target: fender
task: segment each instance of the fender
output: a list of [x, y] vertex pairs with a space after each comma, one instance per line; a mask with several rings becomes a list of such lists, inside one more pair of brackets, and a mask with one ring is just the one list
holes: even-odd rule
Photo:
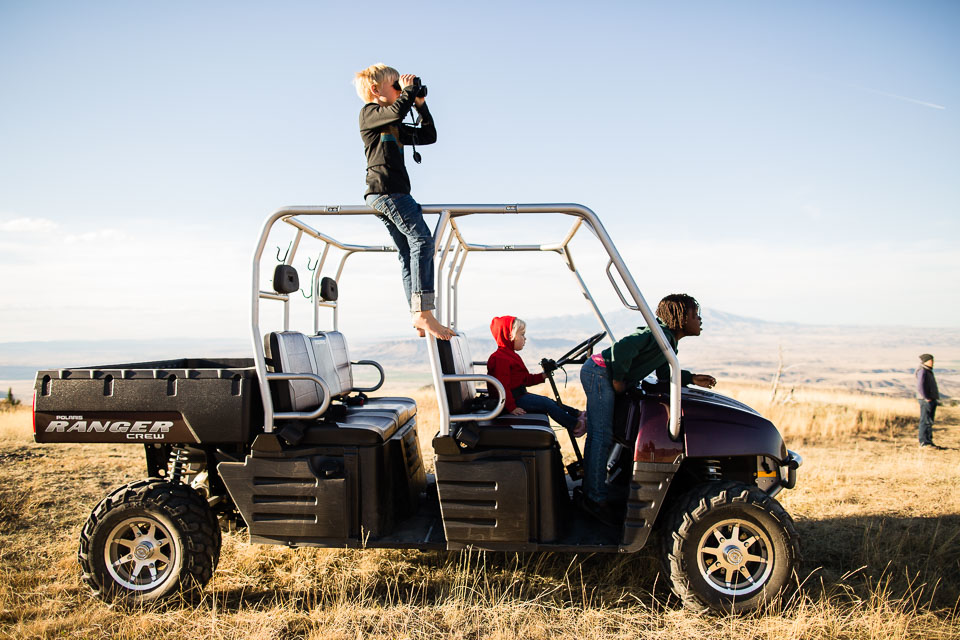
[[785, 461], [788, 455], [785, 443], [775, 425], [745, 405], [715, 393], [696, 390], [685, 390], [681, 405], [682, 419], [682, 440], [678, 442], [671, 439], [667, 430], [669, 410], [668, 399], [663, 396], [649, 396], [643, 400], [634, 461], [647, 463], [678, 463], [681, 456], [706, 458], [752, 456], [767, 456], [779, 461]]
[[700, 402], [691, 399], [684, 401], [682, 412], [684, 446], [687, 457], [717, 458], [722, 457], [764, 456], [780, 461], [786, 460], [788, 455], [784, 441], [773, 423], [754, 412], [710, 402]]
[[641, 401], [638, 432], [635, 446], [633, 474], [620, 550], [626, 552], [636, 551], [645, 545], [664, 501], [671, 483], [685, 457], [700, 457], [707, 458], [761, 455], [784, 461], [788, 455], [784, 442], [775, 426], [745, 405], [717, 394], [696, 392], [684, 395], [681, 406], [682, 416], [682, 441], [671, 440], [668, 429], [669, 399], [662, 396], [648, 396]]

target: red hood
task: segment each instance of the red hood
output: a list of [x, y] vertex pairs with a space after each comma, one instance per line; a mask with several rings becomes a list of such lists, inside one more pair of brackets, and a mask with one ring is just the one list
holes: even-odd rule
[[513, 341], [511, 337], [513, 324], [516, 318], [513, 316], [494, 317], [491, 322], [490, 330], [498, 347], [514, 351]]

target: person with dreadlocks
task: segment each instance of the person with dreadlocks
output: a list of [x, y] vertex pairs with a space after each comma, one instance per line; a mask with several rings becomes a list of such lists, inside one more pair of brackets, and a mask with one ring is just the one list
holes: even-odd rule
[[[646, 376], [656, 370], [658, 381], [668, 381], [670, 377], [669, 365], [649, 327], [640, 327], [634, 333], [619, 340], [611, 347], [593, 356], [582, 366], [580, 375], [587, 401], [587, 439], [585, 451], [583, 492], [580, 501], [581, 508], [603, 522], [614, 525], [622, 519], [622, 510], [612, 506], [608, 498], [606, 475], [606, 464], [611, 446], [615, 395], [636, 387]], [[699, 336], [702, 329], [699, 304], [694, 298], [686, 294], [671, 294], [660, 300], [656, 312], [659, 325], [676, 354], [679, 340], [687, 336]], [[714, 377], [683, 370], [681, 374], [681, 383], [711, 388], [717, 383]]]

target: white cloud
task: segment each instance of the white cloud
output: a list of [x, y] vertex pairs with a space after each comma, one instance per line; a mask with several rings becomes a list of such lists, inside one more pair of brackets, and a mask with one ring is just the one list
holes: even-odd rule
[[41, 218], [24, 218], [17, 218], [4, 222], [0, 222], [0, 232], [28, 232], [49, 232], [58, 229], [58, 224], [50, 220]]
[[20, 303], [0, 316], [0, 335], [15, 340], [48, 339], [84, 339], [182, 335], [243, 336], [249, 297], [247, 290], [249, 246], [230, 237], [220, 237], [204, 225], [160, 230], [154, 225], [128, 220], [122, 228], [91, 228], [86, 225], [63, 225], [55, 235], [24, 237], [18, 249], [0, 268], [10, 283], [9, 296]]
[[[15, 340], [183, 336], [247, 337], [250, 308], [250, 239], [202, 224], [157, 229], [153, 223], [133, 221], [118, 229], [61, 229], [56, 235], [24, 237], [24, 256], [11, 255], [2, 266], [11, 302], [0, 318], [0, 336]], [[686, 291], [697, 296], [706, 307], [771, 320], [830, 323], [956, 325], [960, 304], [941, 293], [960, 281], [955, 247], [928, 243], [876, 245], [856, 243], [773, 244], [754, 240], [673, 243], [656, 237], [617, 238], [618, 248], [650, 305], [669, 292]], [[460, 328], [486, 326], [491, 316], [507, 314], [533, 317], [590, 312], [573, 276], [557, 254], [479, 252], [467, 259], [460, 285]], [[340, 327], [355, 341], [410, 333], [395, 253], [351, 257], [341, 279]], [[608, 259], [589, 232], [575, 239], [574, 259], [601, 310], [622, 308], [604, 273]], [[307, 331], [314, 321], [309, 303], [296, 293], [291, 304], [291, 327]], [[269, 243], [262, 265], [261, 289], [268, 289], [277, 244], [286, 249], [285, 237]], [[266, 302], [261, 306], [263, 330], [282, 326], [282, 304]], [[317, 259], [316, 245], [304, 242], [295, 262], [304, 288], [308, 288], [307, 256]], [[370, 226], [361, 234], [334, 235], [346, 241], [387, 241], [381, 227]], [[341, 256], [331, 251], [323, 275], [335, 273]], [[321, 310], [321, 326], [329, 325], [330, 311]], [[498, 226], [500, 235], [513, 234]]]
[[75, 244], [83, 244], [94, 243], [102, 241], [115, 241], [124, 239], [126, 237], [123, 232], [113, 229], [104, 229], [100, 230], [90, 231], [84, 233], [67, 235], [63, 238], [63, 242], [68, 245]]

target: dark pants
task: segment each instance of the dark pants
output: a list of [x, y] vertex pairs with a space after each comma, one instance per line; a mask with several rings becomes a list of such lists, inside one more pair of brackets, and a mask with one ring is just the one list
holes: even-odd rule
[[920, 444], [933, 444], [932, 435], [932, 429], [935, 418], [935, 410], [937, 405], [936, 401], [930, 401], [919, 399], [920, 411], [920, 418], [918, 430], [918, 435]]
[[531, 393], [525, 393], [515, 398], [516, 405], [529, 413], [535, 413], [546, 414], [563, 427], [569, 429], [575, 427], [580, 411], [566, 405], [560, 404], [549, 398]]
[[581, 368], [580, 377], [587, 399], [587, 431], [588, 435], [584, 452], [584, 478], [582, 486], [584, 494], [594, 502], [603, 503], [607, 501], [608, 494], [606, 465], [612, 444], [613, 420], [615, 393], [606, 369], [597, 365], [591, 358]]
[[404, 290], [411, 312], [435, 310], [434, 271], [434, 237], [423, 217], [421, 206], [408, 194], [371, 194], [365, 197], [366, 204], [380, 212], [380, 218], [387, 228], [396, 246], [401, 267], [401, 273]]

